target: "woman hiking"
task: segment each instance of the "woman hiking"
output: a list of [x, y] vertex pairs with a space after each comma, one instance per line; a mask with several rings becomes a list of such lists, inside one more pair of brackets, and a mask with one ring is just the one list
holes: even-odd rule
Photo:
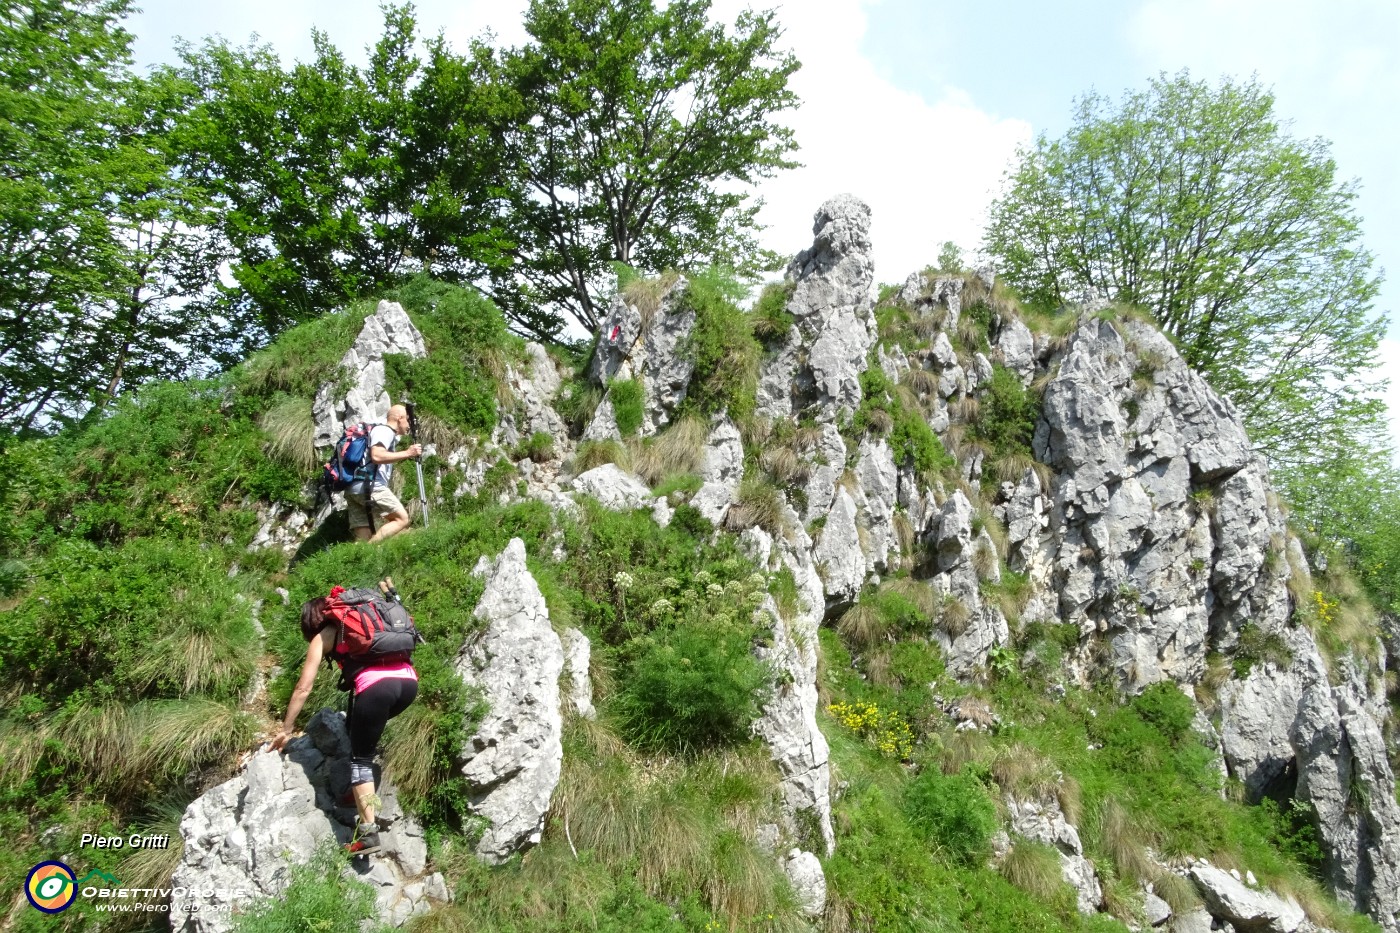
[[[329, 597], [320, 597], [307, 601], [301, 609], [301, 631], [308, 643], [307, 654], [280, 732], [271, 742], [272, 749], [281, 751], [293, 735], [295, 722], [311, 692], [322, 660], [335, 660], [342, 670], [340, 687], [351, 691], [347, 724], [351, 747], [351, 789], [359, 821], [353, 840], [343, 848], [351, 855], [367, 855], [380, 850], [379, 829], [375, 816], [376, 797], [372, 762], [387, 722], [404, 711], [418, 695], [418, 676], [405, 650], [381, 657], [349, 653], [339, 619], [328, 608], [344, 592], [347, 602], [356, 594], [371, 591], [342, 591], [338, 586]], [[384, 594], [398, 596], [388, 578], [379, 585]], [[417, 637], [410, 618], [407, 630]]]

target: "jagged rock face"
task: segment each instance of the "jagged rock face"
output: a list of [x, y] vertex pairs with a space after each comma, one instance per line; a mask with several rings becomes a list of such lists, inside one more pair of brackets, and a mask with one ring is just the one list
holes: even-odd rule
[[1053, 847], [1059, 853], [1063, 878], [1076, 890], [1078, 911], [1088, 916], [1098, 911], [1103, 901], [1103, 891], [1093, 864], [1084, 857], [1082, 845], [1077, 829], [1067, 821], [1057, 800], [1020, 800], [1009, 796], [1006, 801], [1011, 831], [1021, 837]]
[[1202, 862], [1191, 866], [1189, 873], [1211, 914], [1232, 924], [1240, 933], [1296, 933], [1306, 922], [1306, 917], [1301, 907], [1291, 898], [1284, 898], [1268, 891], [1251, 889], [1230, 874], [1208, 863]]
[[[336, 804], [350, 788], [349, 739], [341, 714], [324, 709], [312, 717], [303, 736], [289, 742], [285, 754], [267, 751], [256, 753], [236, 777], [208, 791], [190, 805], [179, 825], [185, 850], [172, 878], [172, 888], [212, 889], [232, 895], [226, 902], [221, 895], [202, 901], [204, 909], [188, 914], [184, 908], [191, 898], [171, 898], [173, 929], [190, 933], [222, 933], [233, 928], [234, 915], [228, 910], [208, 910], [212, 906], [246, 909], [257, 900], [280, 895], [291, 881], [291, 867], [308, 862], [320, 847], [350, 843], [356, 821], [355, 807]], [[393, 822], [389, 829], [381, 832], [382, 854], [349, 863], [346, 874], [368, 883], [376, 890], [376, 910], [383, 921], [397, 926], [451, 897], [440, 874], [426, 873], [427, 847], [418, 823], [402, 813], [391, 781], [379, 784], [380, 816]]]
[[703, 484], [691, 499], [691, 505], [717, 527], [722, 524], [731, 504], [735, 501], [744, 474], [744, 452], [739, 429], [727, 415], [721, 414], [715, 418], [704, 451], [700, 474]]
[[613, 464], [604, 464], [580, 475], [573, 480], [573, 488], [579, 493], [593, 497], [607, 508], [620, 511], [652, 507], [653, 497], [650, 490], [641, 480]]
[[819, 569], [827, 597], [836, 602], [853, 601], [866, 577], [866, 559], [862, 550], [857, 521], [857, 508], [853, 498], [844, 486], [837, 486], [833, 503], [819, 534], [819, 538], [813, 551], [813, 557]]
[[1027, 326], [1019, 320], [1011, 320], [1004, 323], [997, 334], [996, 346], [1003, 364], [1018, 376], [1024, 384], [1029, 384], [1034, 378], [1036, 371], [1036, 360], [1034, 336]]
[[590, 672], [591, 642], [579, 629], [569, 628], [562, 633], [561, 640], [565, 655], [565, 671], [569, 680], [568, 700], [575, 714], [587, 719], [596, 719], [596, 712], [592, 700], [592, 684]]
[[332, 500], [317, 510], [309, 509], [284, 503], [274, 503], [269, 506], [259, 508], [259, 529], [246, 550], [253, 552], [274, 546], [289, 555], [294, 553], [306, 536], [323, 521], [333, 509], [335, 504]]
[[859, 406], [861, 399], [859, 377], [876, 337], [870, 292], [874, 277], [869, 235], [870, 209], [865, 203], [850, 195], [840, 195], [824, 203], [814, 216], [814, 244], [794, 258], [787, 271], [787, 279], [795, 285], [787, 309], [795, 318], [795, 328], [778, 351], [763, 367], [758, 392], [758, 413], [780, 418], [812, 409], [819, 421], [831, 421]]
[[1293, 660], [1286, 669], [1268, 661], [1256, 664], [1245, 679], [1229, 681], [1221, 690], [1221, 736], [1229, 770], [1243, 782], [1248, 799], [1255, 800], [1296, 778], [1296, 752], [1291, 742], [1302, 696], [1315, 686], [1327, 687], [1326, 668], [1311, 639], [1302, 631], [1285, 630], [1280, 636]]
[[816, 722], [817, 695], [818, 632], [825, 604], [824, 588], [813, 561], [811, 541], [796, 519], [796, 513], [789, 508], [785, 517], [788, 532], [775, 541], [756, 528], [757, 552], [767, 556], [762, 563], [766, 570], [790, 570], [798, 589], [798, 609], [792, 618], [783, 618], [770, 596], [759, 609], [771, 625], [771, 644], [757, 649], [757, 655], [777, 668], [779, 686], [766, 703], [753, 731], [765, 740], [782, 775], [782, 796], [790, 834], [808, 847], [820, 847], [827, 856], [834, 851], [835, 839], [831, 821], [829, 747]]
[[559, 636], [552, 630], [545, 601], [526, 565], [525, 544], [516, 537], [493, 562], [483, 556], [473, 572], [485, 578], [486, 587], [473, 615], [487, 624], [485, 630], [465, 645], [454, 665], [466, 684], [479, 688], [491, 709], [461, 751], [460, 769], [470, 784], [470, 809], [489, 824], [475, 850], [482, 859], [495, 865], [539, 842], [551, 798], [560, 776], [562, 757], [559, 678], [564, 666], [564, 651]]
[[366, 318], [362, 331], [339, 365], [353, 376], [354, 382], [342, 398], [336, 393], [337, 382], [328, 383], [318, 391], [313, 407], [315, 423], [315, 446], [329, 446], [337, 440], [345, 423], [359, 421], [383, 422], [391, 403], [385, 388], [384, 357], [389, 354], [403, 354], [419, 359], [427, 353], [423, 338], [402, 307], [396, 302], [380, 301], [375, 312]]
[[950, 330], [956, 328], [960, 316], [962, 291], [966, 283], [961, 276], [936, 276], [931, 280], [921, 271], [909, 275], [899, 293], [899, 299], [917, 314], [927, 314], [938, 306], [946, 310], [945, 326]]
[[861, 442], [856, 472], [864, 528], [867, 532], [864, 548], [867, 568], [869, 572], [885, 572], [891, 551], [897, 549], [893, 525], [893, 518], [898, 496], [898, 475], [888, 443], [882, 438], [875, 441], [866, 439]]
[[[630, 300], [624, 293], [615, 296], [600, 326], [590, 376], [595, 382], [606, 385], [616, 379], [640, 379], [644, 393], [644, 413], [640, 433], [644, 436], [653, 435], [671, 421], [676, 409], [685, 398], [695, 361], [686, 346], [696, 322], [696, 313], [681, 299], [689, 283], [682, 277], [667, 285], [658, 296], [641, 294]], [[586, 440], [619, 437], [610, 402], [606, 398], [583, 435]]]
[[493, 442], [502, 447], [510, 447], [536, 433], [550, 434], [558, 445], [562, 445], [569, 436], [563, 420], [552, 407], [551, 401], [559, 390], [561, 379], [558, 369], [543, 347], [533, 341], [526, 345], [527, 363], [518, 371], [515, 365], [507, 365], [506, 381], [514, 400], [514, 405], [500, 412], [498, 423], [492, 435]]
[[792, 886], [796, 902], [803, 914], [808, 917], [815, 918], [822, 916], [825, 908], [826, 900], [826, 883], [820, 862], [814, 854], [793, 849], [782, 864]]
[[935, 556], [934, 573], [928, 581], [945, 599], [944, 618], [951, 613], [965, 613], [966, 621], [960, 628], [944, 625], [934, 630], [933, 635], [944, 651], [949, 671], [963, 677], [985, 665], [988, 652], [994, 647], [1009, 643], [1010, 631], [1006, 620], [999, 609], [983, 602], [981, 595], [975, 557], [977, 550], [996, 549], [984, 530], [975, 536], [972, 530], [974, 511], [966, 496], [959, 490], [949, 497], [936, 517], [930, 536]]
[[[1046, 389], [1042, 420], [1035, 434], [1036, 455], [1058, 472], [1050, 503], [1039, 502], [1029, 489], [1019, 495], [1006, 514], [1013, 533], [1013, 565], [1049, 564], [1051, 589], [1059, 594], [1056, 617], [1109, 641], [1114, 666], [1123, 684], [1134, 688], [1165, 678], [1191, 683], [1201, 675], [1207, 646], [1228, 648], [1247, 621], [1275, 630], [1290, 614], [1284, 573], [1270, 570], [1269, 553], [1285, 540], [1282, 515], [1267, 500], [1264, 466], [1253, 453], [1233, 409], [1186, 366], [1169, 342], [1151, 327], [1130, 323], [1119, 327], [1089, 317], [1071, 337], [1057, 376]], [[1048, 518], [1048, 533], [1028, 534]]]
[[[1288, 667], [1262, 661], [1241, 681], [1229, 681], [1222, 690], [1221, 745], [1229, 772], [1243, 782], [1250, 797], [1293, 793], [1316, 808], [1332, 883], [1339, 896], [1395, 930], [1400, 903], [1400, 820], [1392, 793], [1356, 794], [1354, 785], [1395, 786], [1365, 685], [1333, 686], [1310, 632], [1290, 627], [1293, 607], [1287, 584], [1290, 572], [1306, 575], [1305, 562], [1270, 494], [1267, 467], [1252, 450], [1235, 411], [1188, 368], [1165, 338], [1149, 327], [1085, 318], [1067, 342], [1058, 374], [1047, 387], [1034, 449], [1057, 472], [1049, 492], [1032, 473], [1003, 487], [999, 509], [1007, 524], [1012, 568], [1026, 571], [1038, 591], [1025, 617], [1077, 625], [1086, 639], [1101, 639], [1121, 685], [1134, 690], [1161, 678], [1191, 684], [1201, 677], [1207, 650], [1232, 651], [1245, 624], [1288, 647]], [[940, 545], [962, 546], [940, 528]]]
[[838, 481], [843, 473], [846, 460], [846, 445], [836, 425], [828, 423], [819, 426], [817, 439], [811, 448], [801, 452], [806, 465], [808, 478], [804, 490], [805, 505], [802, 516], [803, 523], [808, 523], [828, 513], [832, 506]]
[[1335, 687], [1315, 682], [1300, 696], [1290, 739], [1297, 752], [1297, 797], [1313, 805], [1327, 857], [1328, 880], [1340, 899], [1379, 920], [1388, 931], [1400, 928], [1400, 809], [1394, 797], [1395, 780], [1380, 729], [1364, 705], [1364, 695], [1351, 684]]

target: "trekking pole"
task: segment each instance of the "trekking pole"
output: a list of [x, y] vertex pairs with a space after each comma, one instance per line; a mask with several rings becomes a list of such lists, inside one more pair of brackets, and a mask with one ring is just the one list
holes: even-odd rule
[[[421, 455], [415, 459], [416, 474], [423, 520], [424, 529], [428, 527], [429, 523], [428, 505], [425, 492]], [[416, 443], [420, 443], [415, 407], [411, 402], [405, 404], [410, 424], [410, 430]]]

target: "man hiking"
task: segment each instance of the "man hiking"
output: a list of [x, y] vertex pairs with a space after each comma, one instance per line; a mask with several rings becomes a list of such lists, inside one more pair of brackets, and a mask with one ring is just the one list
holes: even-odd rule
[[410, 423], [406, 407], [400, 403], [390, 407], [384, 424], [375, 424], [370, 431], [368, 457], [375, 467], [369, 479], [356, 481], [346, 491], [350, 529], [357, 540], [376, 542], [391, 537], [407, 528], [410, 522], [406, 508], [388, 486], [394, 463], [419, 457], [423, 450], [417, 442], [402, 451], [394, 451], [398, 438], [410, 432]]

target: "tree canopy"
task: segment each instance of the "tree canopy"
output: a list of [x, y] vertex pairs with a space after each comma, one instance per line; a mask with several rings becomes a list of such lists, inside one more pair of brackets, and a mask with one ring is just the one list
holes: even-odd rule
[[150, 379], [180, 377], [208, 362], [227, 336], [227, 320], [216, 319], [200, 301], [212, 281], [221, 255], [206, 231], [211, 203], [198, 182], [173, 170], [173, 153], [179, 142], [183, 90], [167, 77], [136, 79], [128, 70], [131, 35], [118, 25], [128, 11], [128, 0], [35, 1], [0, 5], [0, 423], [21, 431], [63, 424], [129, 387]]
[[650, 271], [753, 260], [758, 206], [744, 187], [789, 165], [793, 135], [772, 118], [797, 102], [787, 83], [798, 62], [775, 47], [780, 34], [771, 13], [742, 13], [731, 28], [709, 22], [709, 0], [681, 0], [659, 9], [653, 0], [533, 0], [525, 22], [531, 40], [520, 48], [497, 49], [487, 37], [455, 51], [442, 36], [422, 41], [411, 5], [386, 5], [382, 35], [359, 67], [317, 31], [312, 59], [285, 68], [273, 48], [214, 39], [180, 49], [181, 63], [139, 78], [130, 70], [129, 0], [0, 0], [0, 424], [11, 432], [44, 431], [100, 410], [118, 395], [151, 380], [226, 367], [289, 327], [426, 272], [438, 280], [478, 286], [504, 310], [517, 332], [558, 340], [569, 318], [591, 329], [617, 261]]
[[350, 64], [322, 32], [313, 33], [315, 58], [285, 71], [270, 46], [235, 48], [218, 39], [184, 52], [184, 65], [174, 72], [199, 89], [186, 119], [192, 128], [182, 163], [188, 172], [206, 179], [222, 205], [217, 224], [233, 250], [234, 303], [247, 303], [269, 336], [372, 291], [387, 288], [422, 270], [456, 282], [480, 277], [499, 256], [495, 210], [491, 207], [494, 160], [477, 143], [469, 97], [441, 98], [444, 85], [459, 93], [461, 65], [440, 40], [429, 43], [426, 64], [417, 54], [416, 22], [410, 7], [386, 7], [384, 31], [363, 69]]
[[1381, 280], [1360, 240], [1360, 222], [1353, 209], [1356, 184], [1340, 181], [1326, 141], [1294, 138], [1275, 116], [1273, 95], [1255, 80], [1210, 85], [1183, 74], [1159, 77], [1116, 103], [1095, 92], [1079, 99], [1072, 126], [1061, 139], [1040, 138], [1023, 152], [992, 212], [986, 242], [1004, 278], [1033, 303], [1056, 307], [1087, 292], [1147, 308], [1195, 366], [1240, 407], [1256, 444], [1284, 469], [1342, 453], [1354, 432], [1372, 423], [1383, 409], [1367, 379], [1385, 321], [1371, 310]]
[[781, 35], [772, 13], [741, 12], [731, 32], [708, 21], [709, 0], [678, 0], [660, 8], [651, 0], [532, 0], [524, 24], [533, 41], [497, 55], [497, 79], [508, 92], [496, 114], [510, 174], [506, 222], [514, 263], [496, 282], [495, 297], [517, 321], [538, 327], [547, 308], [560, 308], [589, 330], [601, 318], [596, 299], [610, 281], [614, 261], [654, 272], [724, 261], [738, 266], [758, 252], [754, 235], [759, 206], [741, 186], [793, 165], [786, 157], [796, 146], [791, 130], [774, 122], [774, 116], [798, 102], [787, 81], [799, 64], [775, 47]]

